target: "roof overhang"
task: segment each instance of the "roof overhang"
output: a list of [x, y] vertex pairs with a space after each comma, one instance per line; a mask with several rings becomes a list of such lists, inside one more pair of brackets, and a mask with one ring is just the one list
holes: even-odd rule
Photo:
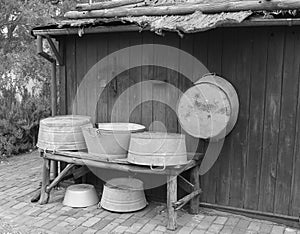
[[[130, 32], [135, 31], [139, 32], [144, 31], [150, 31], [152, 27], [142, 27], [133, 23], [131, 24], [103, 26], [92, 25], [84, 27], [70, 27], [66, 28], [48, 27], [50, 26], [44, 27], [37, 27], [32, 30], [32, 34], [35, 36], [44, 36], [48, 35], [52, 37], [62, 36], [69, 35], [77, 35], [81, 36], [85, 34], [110, 33], [108, 32]], [[218, 27], [252, 27], [273, 26], [295, 26], [300, 25], [300, 18], [271, 19], [257, 19], [247, 19], [240, 23], [227, 22], [217, 26]]]

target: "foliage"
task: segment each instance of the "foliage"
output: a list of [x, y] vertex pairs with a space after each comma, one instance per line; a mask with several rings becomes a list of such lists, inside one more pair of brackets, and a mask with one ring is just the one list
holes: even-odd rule
[[[35, 49], [35, 42], [30, 30], [34, 27], [43, 24], [47, 24], [55, 21], [55, 19], [60, 17], [73, 5], [75, 1], [69, 0], [61, 1], [53, 6], [49, 0], [0, 0], [0, 69], [0, 78], [2, 82], [1, 85], [7, 85], [6, 79], [10, 78], [12, 72], [20, 83], [28, 82], [28, 79], [32, 79], [45, 80], [49, 75], [47, 69], [40, 69], [48, 66], [47, 62], [41, 58], [37, 57]], [[8, 81], [9, 84], [12, 81]]]
[[59, 18], [68, 10], [76, 4], [76, 0], [62, 0], [58, 1], [40, 0], [0, 0], [0, 156], [4, 154], [9, 155], [23, 152], [31, 148], [35, 145], [37, 136], [39, 119], [48, 116], [50, 112], [49, 108], [50, 104], [49, 85], [51, 70], [50, 63], [36, 54], [35, 38], [31, 34], [31, 29], [36, 26], [43, 24], [43, 25], [54, 22], [58, 18]]
[[50, 112], [48, 100], [45, 100], [46, 95], [34, 95], [27, 93], [24, 94], [22, 101], [17, 100], [17, 99], [13, 94], [13, 90], [2, 89], [2, 97], [0, 100], [0, 155], [8, 155], [20, 153], [32, 148], [35, 146], [38, 132], [39, 119], [49, 116]]

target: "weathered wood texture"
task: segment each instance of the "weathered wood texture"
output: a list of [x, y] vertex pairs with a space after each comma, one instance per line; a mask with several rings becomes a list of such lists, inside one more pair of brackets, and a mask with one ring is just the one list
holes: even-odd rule
[[215, 2], [203, 4], [182, 4], [171, 6], [142, 7], [132, 8], [125, 8], [107, 9], [87, 11], [70, 11], [65, 14], [65, 17], [74, 19], [81, 18], [113, 17], [134, 16], [141, 16], [146, 15], [148, 16], [173, 15], [190, 14], [196, 11], [200, 11], [204, 13], [236, 12], [241, 11], [246, 11], [250, 10], [255, 11], [263, 11], [288, 10], [299, 9], [300, 5], [299, 0], [287, 0], [283, 1], [281, 0], [263, 1], [258, 0], [254, 1], [241, 1], [227, 2], [217, 3]]
[[[69, 36], [65, 38], [66, 45], [64, 57], [66, 58], [65, 78], [66, 94], [65, 100], [68, 113], [71, 113], [73, 101], [79, 84], [89, 69], [108, 54], [131, 45], [143, 44], [142, 51], [138, 53], [130, 49], [128, 60], [121, 62], [130, 66], [138, 60], [158, 62], [163, 66], [167, 63], [157, 55], [168, 57], [159, 51], [152, 57], [147, 53], [146, 44], [158, 43], [179, 48], [193, 55], [205, 65], [210, 72], [214, 72], [230, 81], [236, 89], [240, 100], [240, 111], [238, 121], [232, 132], [226, 137], [222, 151], [215, 165], [201, 180], [202, 195], [201, 200], [206, 202], [297, 216], [300, 208], [300, 142], [300, 100], [299, 66], [300, 62], [300, 27], [265, 27], [263, 28], [227, 28], [189, 35], [181, 39], [174, 33], [168, 33], [163, 37], [147, 32], [110, 33], [97, 35]], [[176, 106], [180, 92], [176, 92], [167, 85], [150, 81], [155, 80], [167, 82], [183, 92], [193, 84], [188, 78], [172, 70], [155, 66], [134, 67], [116, 77], [104, 88], [101, 79], [101, 74], [115, 71], [109, 68], [98, 71], [94, 74], [99, 80], [86, 91], [86, 99], [75, 102], [75, 110], [88, 108], [90, 95], [96, 95], [98, 89], [104, 89], [100, 97], [95, 111], [99, 122], [111, 122], [111, 111], [119, 95], [124, 95], [122, 102], [115, 105], [117, 116], [125, 121], [129, 110], [130, 120], [146, 125], [147, 129], [174, 132], [184, 132], [179, 126], [175, 111], [158, 101], [151, 101], [151, 98], [163, 100]], [[205, 143], [187, 135], [187, 144], [189, 152], [196, 148], [198, 143], [198, 150], [205, 149]], [[182, 60], [180, 53], [172, 62], [180, 68], [181, 63], [187, 66], [186, 70], [193, 73], [197, 67]], [[151, 83], [151, 85], [139, 84], [127, 94], [121, 93], [140, 81]], [[120, 58], [116, 57], [111, 66], [115, 66]], [[138, 107], [134, 107], [137, 102], [142, 102]]]
[[92, 10], [107, 9], [124, 6], [144, 2], [144, 0], [118, 0], [120, 1], [116, 1], [110, 2], [112, 1], [98, 2], [90, 4], [85, 3], [76, 5], [76, 9], [80, 11], [86, 10], [88, 11]]

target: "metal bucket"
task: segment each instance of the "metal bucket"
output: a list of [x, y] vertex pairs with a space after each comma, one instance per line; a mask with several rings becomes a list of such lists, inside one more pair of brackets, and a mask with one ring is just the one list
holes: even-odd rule
[[98, 203], [99, 201], [96, 191], [93, 185], [87, 184], [76, 184], [68, 187], [65, 194], [63, 202], [63, 206], [64, 205], [72, 207], [86, 207], [94, 205]]
[[104, 185], [103, 194], [101, 200], [101, 207], [107, 210], [118, 212], [130, 212], [139, 210], [144, 208], [147, 204], [144, 193], [143, 187], [143, 183], [141, 180], [130, 178], [116, 178], [111, 180], [110, 180]]
[[177, 111], [178, 117], [182, 128], [189, 134], [197, 138], [217, 140], [224, 138], [233, 128], [237, 120], [239, 108], [239, 103], [238, 96], [233, 86], [226, 80], [215, 75], [207, 75], [196, 82], [194, 86], [187, 90], [182, 96], [178, 104]]
[[187, 163], [187, 156], [185, 140], [185, 136], [181, 134], [170, 133], [150, 132], [140, 133], [132, 134], [128, 154], [128, 160], [130, 163], [142, 165], [147, 165], [151, 167], [155, 166], [159, 166], [164, 168], [168, 166], [182, 165]]
[[84, 136], [87, 146], [89, 154], [102, 156], [106, 156], [111, 159], [116, 158], [126, 158], [130, 140], [131, 133], [144, 131], [145, 128], [146, 127], [138, 124], [128, 123], [98, 123], [98, 128], [83, 128], [83, 132]]
[[47, 118], [40, 121], [40, 125], [39, 130], [37, 147], [41, 149], [48, 150], [79, 150], [86, 149], [86, 145], [82, 131], [82, 128], [92, 127], [91, 118], [87, 116], [69, 115], [65, 116], [59, 116]]

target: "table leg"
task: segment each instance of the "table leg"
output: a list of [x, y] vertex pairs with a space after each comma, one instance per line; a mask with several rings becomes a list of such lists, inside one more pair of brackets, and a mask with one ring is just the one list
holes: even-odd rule
[[44, 159], [43, 165], [42, 178], [42, 183], [41, 192], [40, 203], [41, 205], [46, 204], [48, 203], [49, 199], [49, 194], [46, 190], [47, 187], [50, 183], [50, 160], [45, 158]]
[[[195, 167], [191, 169], [190, 176], [190, 181], [194, 186], [194, 191], [199, 190], [200, 188], [200, 181], [199, 166], [195, 166]], [[190, 201], [190, 213], [193, 214], [198, 214], [199, 212], [200, 194], [196, 196]]]
[[177, 228], [177, 224], [176, 221], [177, 215], [175, 210], [172, 204], [177, 201], [177, 175], [168, 175], [167, 178], [167, 204], [168, 216], [168, 220], [167, 229], [171, 230], [175, 230]]
[[50, 165], [50, 180], [53, 181], [57, 176], [59, 172], [58, 171], [58, 162], [56, 161], [51, 160]]

